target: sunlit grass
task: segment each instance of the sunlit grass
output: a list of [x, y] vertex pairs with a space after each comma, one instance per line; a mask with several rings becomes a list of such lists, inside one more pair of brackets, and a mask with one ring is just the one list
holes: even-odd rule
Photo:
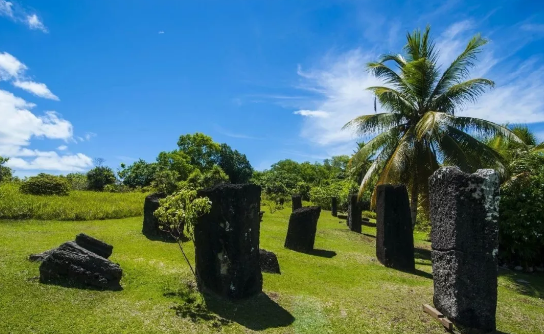
[[[421, 311], [421, 303], [432, 303], [433, 288], [429, 255], [430, 244], [425, 239], [426, 233], [415, 233], [417, 273], [406, 273], [383, 267], [375, 258], [375, 228], [363, 226], [363, 235], [351, 232], [327, 211], [322, 211], [318, 226], [315, 247], [334, 257], [316, 256], [290, 251], [283, 247], [290, 210], [287, 204], [285, 209], [270, 213], [266, 207], [261, 229], [261, 247], [278, 254], [282, 275], [264, 274], [264, 290], [270, 299], [254, 299], [234, 304], [226, 303], [214, 309], [232, 322], [217, 329], [209, 321], [192, 322], [189, 318], [177, 315], [175, 309], [187, 301], [176, 291], [183, 291], [186, 281], [192, 279], [188, 268], [175, 244], [149, 240], [141, 234], [142, 217], [114, 220], [71, 222], [47, 221], [0, 221], [0, 333], [249, 333], [253, 329], [268, 333], [445, 333], [440, 324]], [[39, 264], [26, 261], [28, 254], [47, 250], [75, 237], [82, 231], [114, 245], [112, 260], [123, 267], [122, 292], [85, 290], [42, 284], [37, 281]], [[498, 329], [505, 333], [544, 333], [544, 276], [540, 274], [527, 275], [508, 271], [499, 276]], [[276, 316], [288, 311], [295, 321], [281, 323]], [[185, 247], [191, 260], [195, 257], [190, 241]], [[530, 283], [519, 283], [520, 278]]]
[[68, 196], [40, 196], [23, 194], [20, 192], [16, 183], [4, 183], [0, 185], [0, 219], [28, 219], [51, 220], [92, 220], [121, 218], [138, 216], [142, 214], [145, 194], [137, 192], [125, 193], [118, 193], [83, 191], [71, 191]]

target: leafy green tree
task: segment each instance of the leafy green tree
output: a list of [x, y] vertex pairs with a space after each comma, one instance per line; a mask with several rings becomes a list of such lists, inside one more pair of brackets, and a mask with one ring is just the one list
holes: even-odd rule
[[168, 195], [174, 193], [179, 188], [177, 184], [178, 184], [179, 174], [174, 170], [164, 169], [157, 171], [151, 184], [152, 187], [157, 191]]
[[121, 168], [118, 172], [118, 176], [122, 179], [123, 184], [132, 188], [149, 186], [153, 180], [156, 173], [158, 169], [158, 163], [148, 163], [142, 159], [139, 160], [128, 166], [121, 164]]
[[192, 135], [190, 134], [180, 136], [178, 143], [179, 150], [188, 156], [190, 164], [203, 172], [211, 169], [216, 163], [216, 159], [220, 151], [220, 145], [213, 141], [211, 137], [200, 133], [196, 133]]
[[11, 168], [3, 165], [8, 162], [9, 158], [4, 158], [0, 156], [0, 182], [10, 181], [12, 178], [12, 172]]
[[191, 159], [186, 153], [179, 150], [173, 150], [175, 151], [168, 152], [164, 151], [159, 153], [157, 160], [157, 170], [160, 171], [168, 170], [176, 173], [179, 180], [184, 180], [195, 170], [195, 166], [191, 165]]
[[65, 177], [69, 184], [70, 184], [70, 188], [73, 190], [86, 190], [88, 187], [87, 176], [83, 173], [69, 173]]
[[158, 220], [163, 230], [169, 233], [176, 240], [181, 251], [194, 276], [196, 275], [183, 248], [181, 236], [185, 236], [192, 240], [194, 236], [194, 227], [198, 222], [199, 217], [209, 212], [211, 208], [211, 203], [207, 197], [197, 198], [197, 192], [194, 190], [184, 189], [180, 191], [160, 200], [160, 207], [153, 213]]
[[217, 165], [227, 174], [231, 183], [239, 184], [237, 183], [248, 183], [253, 173], [253, 168], [244, 154], [242, 154], [236, 150], [233, 150], [229, 145], [225, 144], [221, 144], [217, 159]]
[[104, 166], [97, 166], [87, 172], [87, 181], [89, 190], [99, 191], [103, 191], [105, 186], [110, 184], [114, 184], [116, 181], [115, 173], [110, 167]]
[[[407, 43], [404, 48], [405, 56], [394, 54], [383, 55], [377, 62], [372, 62], [367, 65], [370, 72], [384, 81], [384, 86], [369, 87], [379, 103], [387, 112], [360, 116], [347, 123], [344, 127], [355, 127], [359, 135], [369, 135], [380, 132], [357, 152], [352, 159], [354, 165], [371, 157], [376, 157], [361, 182], [360, 194], [372, 184], [397, 183], [407, 184], [410, 190], [412, 220], [415, 225], [420, 193], [426, 203], [427, 179], [439, 167], [440, 163], [459, 166], [463, 171], [473, 171], [478, 168], [489, 167], [496, 168], [501, 173], [504, 169], [501, 156], [487, 145], [471, 135], [476, 133], [488, 137], [497, 135], [518, 141], [520, 140], [505, 127], [477, 118], [456, 116], [455, 112], [466, 103], [476, 101], [478, 97], [495, 84], [491, 80], [480, 78], [466, 80], [478, 54], [488, 41], [477, 35], [471, 39], [462, 53], [456, 57], [454, 61], [442, 71], [438, 63], [438, 53], [430, 36], [430, 27], [423, 32], [417, 30], [407, 35]], [[393, 64], [394, 68], [388, 67], [389, 63]]]

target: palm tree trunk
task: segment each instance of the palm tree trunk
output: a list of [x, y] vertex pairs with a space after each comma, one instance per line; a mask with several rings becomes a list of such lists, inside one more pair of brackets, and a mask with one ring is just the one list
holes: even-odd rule
[[418, 203], [419, 191], [418, 183], [414, 182], [412, 185], [411, 192], [411, 201], [410, 205], [412, 224], [412, 230], [414, 230], [416, 222], [417, 214]]

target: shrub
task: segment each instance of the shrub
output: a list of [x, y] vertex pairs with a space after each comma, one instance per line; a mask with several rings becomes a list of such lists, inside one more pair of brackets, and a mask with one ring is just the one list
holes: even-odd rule
[[128, 186], [123, 184], [109, 184], [104, 187], [104, 191], [114, 193], [124, 193], [132, 191], [130, 190], [132, 189]]
[[372, 211], [363, 211], [362, 213], [363, 217], [366, 217], [372, 219], [376, 219], [376, 213]]
[[[322, 209], [329, 210], [331, 209], [331, 197], [338, 197], [338, 206], [339, 210], [343, 211], [347, 211], [348, 202], [348, 198], [349, 194], [357, 191], [359, 187], [355, 183], [349, 180], [341, 180], [343, 181], [334, 182], [327, 186], [312, 187], [310, 191], [310, 198], [312, 203], [321, 207]], [[363, 200], [368, 200], [370, 196], [368, 192], [363, 195]]]
[[112, 169], [108, 167], [104, 166], [98, 166], [88, 171], [87, 175], [88, 189], [98, 191], [103, 191], [105, 186], [110, 184], [114, 184], [116, 182], [116, 178], [114, 173]]
[[68, 183], [65, 179], [61, 177], [43, 173], [41, 173], [36, 176], [31, 177], [23, 183], [20, 187], [20, 191], [25, 194], [36, 195], [58, 195], [65, 196], [69, 194], [70, 187]]
[[522, 175], [510, 181], [501, 188], [499, 231], [500, 255], [501, 259], [512, 264], [517, 264], [525, 266], [542, 265], [542, 259], [544, 255], [544, 208], [542, 204], [544, 200], [544, 157], [535, 156], [524, 162], [532, 164], [531, 173]]
[[160, 170], [155, 174], [154, 179], [151, 185], [153, 189], [159, 192], [167, 194], [171, 194], [175, 192], [178, 188], [177, 181], [179, 175], [176, 171], [170, 170]]
[[65, 178], [68, 182], [70, 186], [71, 190], [86, 190], [88, 187], [87, 177], [85, 174], [81, 173], [68, 173]]

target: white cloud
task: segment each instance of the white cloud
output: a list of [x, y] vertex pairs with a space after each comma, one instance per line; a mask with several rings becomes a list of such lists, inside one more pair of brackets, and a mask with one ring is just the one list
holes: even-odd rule
[[[41, 138], [68, 141], [73, 139], [73, 128], [71, 123], [55, 111], [47, 111], [40, 115], [35, 114], [31, 111], [36, 105], [21, 98], [8, 91], [0, 89], [0, 119], [2, 123], [0, 127], [0, 156], [9, 157], [8, 166], [16, 170], [56, 171], [60, 172], [75, 171], [82, 171], [92, 166], [92, 159], [82, 153], [72, 154], [60, 154], [54, 151], [42, 151], [29, 148], [33, 138]], [[32, 81], [25, 80], [24, 75], [27, 67], [8, 53], [0, 53], [0, 80], [11, 80], [13, 85], [24, 89], [38, 96], [51, 99], [58, 100], [56, 96], [43, 84]], [[67, 145], [61, 145], [56, 149], [63, 151], [67, 150]], [[85, 136], [89, 138], [96, 134], [89, 133]]]
[[29, 92], [39, 97], [59, 101], [59, 98], [49, 90], [49, 89], [45, 84], [28, 80], [26, 79], [25, 74], [28, 67], [13, 56], [5, 51], [4, 53], [0, 53], [0, 81], [4, 80], [8, 81], [11, 80], [13, 85]]
[[304, 116], [301, 136], [321, 146], [334, 147], [345, 149], [343, 144], [354, 140], [353, 133], [347, 130], [342, 130], [343, 126], [352, 119], [363, 114], [370, 114], [374, 112], [373, 106], [374, 100], [372, 95], [366, 88], [380, 83], [366, 71], [366, 63], [376, 56], [371, 54], [365, 54], [360, 48], [335, 57], [328, 56], [319, 67], [306, 71], [299, 68], [298, 73], [302, 79], [301, 88], [319, 94], [318, 98], [307, 102], [312, 108], [300, 109], [294, 113]]
[[158, 34], [164, 34], [164, 31], [159, 31]]
[[[367, 87], [383, 84], [366, 72], [366, 62], [377, 59], [377, 55], [356, 49], [335, 57], [326, 56], [321, 64], [305, 72], [299, 68], [298, 73], [302, 79], [301, 88], [317, 94], [317, 98], [307, 100], [295, 113], [304, 116], [300, 136], [320, 146], [323, 150], [332, 154], [353, 153], [355, 137], [351, 131], [341, 129], [343, 125], [357, 116], [374, 113], [374, 99]], [[503, 58], [496, 57], [499, 51], [492, 42], [484, 47], [484, 51], [479, 56], [479, 60], [471, 72], [470, 77], [485, 77], [496, 81], [496, 87], [483, 95], [476, 104], [467, 106], [457, 114], [481, 118], [500, 123], [529, 123], [544, 122], [544, 100], [541, 95], [544, 90], [544, 66], [538, 67], [542, 59], [513, 64], [511, 59], [503, 54]], [[437, 47], [441, 52], [440, 64], [449, 64], [464, 48], [474, 33], [473, 21], [465, 20], [452, 25], [437, 38]], [[506, 62], [518, 69], [515, 73], [503, 73]]]
[[12, 3], [4, 0], [0, 0], [0, 16], [5, 16], [12, 17], [14, 16], [12, 7], [13, 5]]
[[97, 136], [97, 134], [92, 132], [87, 132], [84, 137], [86, 139], [84, 140], [90, 141], [91, 139], [92, 138]]
[[294, 112], [294, 114], [295, 114], [308, 117], [324, 118], [328, 118], [330, 115], [330, 113], [325, 111], [319, 110], [299, 110]]
[[36, 14], [31, 14], [33, 15], [27, 15], [26, 20], [26, 22], [30, 29], [36, 30], [40, 30], [47, 33], [48, 32], [47, 29], [37, 16]]
[[67, 155], [59, 156], [56, 152], [52, 152], [52, 154], [43, 156], [38, 156], [34, 159], [29, 161], [18, 157], [12, 157], [6, 164], [7, 166], [17, 170], [39, 170], [54, 171], [69, 172], [84, 171], [93, 165], [92, 159], [85, 155], [80, 153], [72, 155]]
[[16, 80], [18, 81], [13, 82], [13, 85], [20, 88], [25, 90], [39, 97], [59, 101], [59, 98], [50, 91], [45, 84], [31, 81], [20, 81]]
[[48, 31], [44, 24], [35, 13], [30, 13], [21, 6], [15, 3], [4, 0], [0, 0], [0, 16], [4, 16], [15, 22], [22, 23], [26, 25], [33, 30], [39, 30], [45, 33], [49, 32]]
[[18, 77], [20, 75], [28, 68], [22, 63], [10, 54], [6, 52], [3, 53], [0, 53], [0, 80], [7, 80]]
[[526, 31], [535, 32], [544, 33], [544, 24], [523, 24], [521, 27], [521, 29]]

